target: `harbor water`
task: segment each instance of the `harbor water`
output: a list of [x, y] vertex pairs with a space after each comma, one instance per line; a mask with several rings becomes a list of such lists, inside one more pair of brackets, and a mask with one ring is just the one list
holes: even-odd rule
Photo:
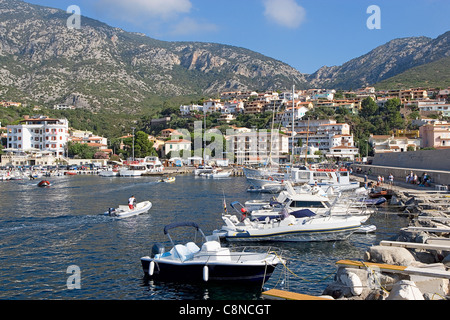
[[[48, 178], [53, 185], [48, 188], [37, 188], [38, 180], [0, 181], [0, 299], [19, 300], [57, 299], [66, 300], [230, 300], [261, 300], [261, 290], [275, 288], [313, 295], [320, 295], [328, 284], [332, 282], [336, 269], [335, 262], [342, 259], [362, 259], [367, 248], [397, 234], [400, 228], [408, 224], [407, 219], [393, 214], [385, 214], [382, 209], [371, 217], [367, 223], [377, 225], [377, 232], [369, 234], [354, 234], [347, 240], [335, 242], [295, 243], [265, 243], [264, 246], [276, 247], [284, 252], [283, 256], [288, 262], [287, 269], [279, 265], [269, 281], [262, 286], [219, 285], [206, 283], [194, 284], [145, 281], [139, 258], [150, 254], [152, 245], [157, 241], [169, 245], [168, 238], [163, 232], [164, 226], [172, 222], [195, 221], [207, 235], [222, 225], [221, 215], [224, 201], [229, 205], [232, 201], [244, 202], [250, 199], [259, 199], [270, 196], [245, 192], [248, 186], [245, 177], [234, 177], [223, 179], [211, 179], [186, 175], [177, 176], [175, 183], [160, 183], [159, 177], [109, 178], [85, 175]], [[101, 214], [109, 208], [124, 204], [131, 195], [135, 195], [138, 201], [150, 200], [154, 205], [149, 212], [135, 217], [119, 220]], [[192, 235], [183, 229], [171, 237], [182, 242], [189, 241]], [[79, 268], [78, 288], [71, 287], [72, 266]]]

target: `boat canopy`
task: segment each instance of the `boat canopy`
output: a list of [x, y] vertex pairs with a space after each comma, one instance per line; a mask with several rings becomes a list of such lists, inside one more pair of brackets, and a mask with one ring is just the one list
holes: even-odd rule
[[165, 226], [164, 229], [164, 234], [166, 234], [167, 235], [169, 230], [179, 227], [183, 227], [185, 226], [189, 227], [193, 227], [197, 229], [197, 231], [200, 229], [198, 225], [194, 222], [176, 222]]
[[308, 209], [304, 209], [296, 211], [289, 213], [292, 215], [296, 218], [298, 218], [311, 217], [316, 215], [315, 213]]

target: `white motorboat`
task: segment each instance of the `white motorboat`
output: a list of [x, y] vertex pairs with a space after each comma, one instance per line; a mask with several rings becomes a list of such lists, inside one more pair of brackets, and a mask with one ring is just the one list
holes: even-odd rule
[[144, 201], [137, 204], [136, 205], [133, 209], [130, 209], [128, 205], [121, 205], [120, 204], [118, 208], [109, 208], [104, 214], [112, 217], [121, 218], [126, 218], [142, 214], [147, 212], [151, 209], [152, 205], [153, 204], [149, 201]]
[[332, 215], [324, 216], [318, 216], [308, 210], [304, 210], [302, 217], [298, 211], [298, 215], [286, 214], [279, 218], [273, 219], [266, 217], [264, 221], [260, 221], [256, 220], [252, 221], [248, 218], [244, 218], [242, 221], [234, 215], [223, 215], [222, 218], [225, 223], [221, 228], [212, 232], [229, 241], [284, 241], [291, 242], [334, 241], [347, 239], [350, 235], [358, 230], [361, 226], [361, 218], [357, 216], [336, 216]]
[[120, 170], [119, 171], [119, 176], [126, 177], [133, 177], [140, 176], [143, 174], [147, 173], [147, 168], [145, 165], [141, 164], [130, 164], [129, 166]]
[[334, 215], [357, 215], [367, 220], [373, 211], [369, 209], [362, 199], [343, 198], [341, 192], [333, 198], [329, 197], [327, 193], [321, 187], [305, 185], [301, 188], [293, 189], [291, 182], [284, 182], [285, 190], [280, 192], [277, 198], [262, 200], [247, 200], [243, 206], [250, 214], [252, 219], [263, 219], [267, 216], [272, 217], [277, 217], [284, 210], [290, 214], [306, 209], [311, 211], [317, 215], [333, 214]]
[[211, 173], [204, 174], [206, 177], [211, 178], [225, 178], [230, 177], [230, 176], [232, 172], [230, 171], [213, 170], [213, 172]]
[[360, 186], [359, 182], [350, 182], [350, 174], [348, 170], [344, 169], [318, 169], [312, 168], [302, 167], [300, 168], [292, 168], [289, 173], [285, 174], [285, 180], [290, 181], [294, 183], [305, 183], [311, 185], [317, 185], [321, 187], [333, 187], [336, 191], [340, 192], [354, 190], [359, 188]]
[[199, 165], [194, 171], [194, 175], [199, 176], [205, 174], [209, 174], [213, 172], [214, 168], [212, 166], [206, 165]]
[[98, 175], [104, 177], [114, 177], [119, 176], [119, 170], [114, 170], [116, 169], [108, 168], [110, 169], [100, 171]]
[[164, 168], [163, 164], [157, 156], [148, 156], [144, 158], [143, 163], [145, 164], [147, 172], [153, 172], [151, 173], [158, 172], [163, 172]]
[[[154, 244], [151, 256], [146, 256], [141, 258], [141, 262], [145, 276], [155, 280], [195, 282], [197, 281], [230, 282], [240, 282], [260, 284], [265, 282], [269, 279], [277, 265], [285, 262], [277, 255], [270, 252], [270, 248], [261, 253], [257, 252], [241, 251], [221, 246], [219, 239], [216, 235], [206, 237], [197, 224], [193, 222], [183, 222], [179, 223], [175, 223], [165, 226], [164, 233], [168, 236], [173, 247], [171, 250], [166, 252], [162, 244]], [[175, 244], [172, 240], [169, 234], [169, 230], [179, 227], [194, 227], [201, 235], [204, 240], [200, 247], [194, 242], [189, 242], [185, 244]]]

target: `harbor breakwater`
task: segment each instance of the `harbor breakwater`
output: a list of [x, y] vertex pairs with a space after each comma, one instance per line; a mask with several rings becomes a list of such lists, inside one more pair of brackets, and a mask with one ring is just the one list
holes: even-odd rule
[[363, 261], [356, 261], [342, 260], [337, 262], [337, 271], [333, 282], [324, 290], [323, 295], [331, 299], [346, 300], [450, 300], [450, 194], [445, 192], [417, 190], [398, 187], [392, 200], [399, 210], [397, 214], [409, 217], [410, 222], [408, 227], [400, 229], [398, 235], [391, 239], [382, 241], [377, 245], [370, 247], [365, 253]]

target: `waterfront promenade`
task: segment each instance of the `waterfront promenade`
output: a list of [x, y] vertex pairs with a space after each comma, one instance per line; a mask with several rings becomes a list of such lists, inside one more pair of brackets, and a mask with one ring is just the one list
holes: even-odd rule
[[[434, 189], [438, 186], [444, 186], [450, 189], [450, 171], [438, 170], [420, 169], [414, 168], [396, 167], [360, 164], [352, 164], [351, 166], [354, 177], [361, 177], [368, 176], [369, 180], [376, 182], [379, 174], [385, 178], [385, 185], [387, 185], [389, 173], [394, 175], [394, 186], [405, 187], [411, 189], [426, 190], [430, 190]], [[410, 183], [406, 183], [406, 176], [412, 172], [421, 178], [426, 172], [431, 178], [431, 187], [422, 187]]]

